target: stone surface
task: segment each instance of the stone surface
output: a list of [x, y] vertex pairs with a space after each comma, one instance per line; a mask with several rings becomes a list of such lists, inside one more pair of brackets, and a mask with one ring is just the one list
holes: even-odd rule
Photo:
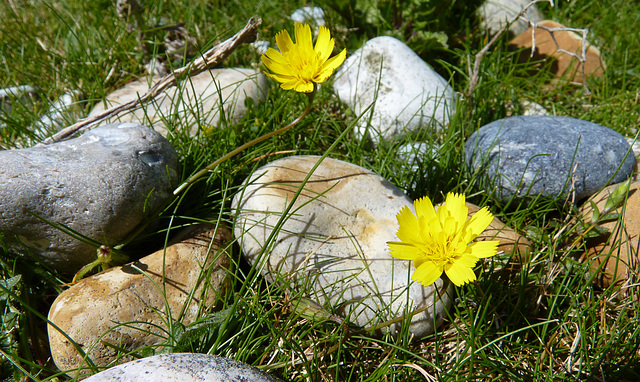
[[[492, 35], [496, 33], [505, 25], [522, 11], [526, 6], [530, 4], [531, 0], [487, 0], [477, 9], [476, 13], [481, 20], [481, 28], [488, 31]], [[524, 16], [527, 20], [518, 19], [509, 26], [509, 31], [514, 35], [518, 35], [525, 31], [529, 25], [526, 20], [536, 23], [544, 19], [543, 15], [534, 4], [527, 11]]]
[[335, 76], [334, 89], [341, 101], [349, 107], [359, 116], [375, 101], [375, 105], [361, 118], [356, 128], [356, 135], [361, 138], [367, 136], [376, 144], [382, 139], [388, 140], [402, 137], [405, 133], [426, 127], [440, 128], [447, 125], [455, 107], [454, 92], [447, 82], [405, 44], [393, 37], [381, 36], [370, 40], [350, 56], [340, 68]]
[[[235, 68], [225, 68], [206, 71], [184, 81], [178, 86], [170, 87], [147, 104], [108, 119], [107, 121], [133, 122], [147, 124], [165, 136], [169, 134], [188, 134], [193, 137], [198, 134], [201, 128], [205, 130], [219, 125], [221, 116], [220, 109], [224, 110], [225, 120], [235, 123], [242, 119], [246, 112], [245, 99], [250, 98], [257, 102], [264, 100], [268, 91], [268, 84], [264, 75], [255, 69]], [[89, 116], [97, 115], [105, 110], [105, 102], [107, 107], [117, 106], [134, 100], [145, 94], [149, 88], [149, 82], [154, 83], [158, 81], [158, 77], [151, 78], [141, 78], [128, 84], [106, 96], [105, 101], [95, 105]], [[189, 126], [189, 131], [176, 131], [176, 127]]]
[[[292, 277], [298, 285], [304, 284], [306, 296], [322, 305], [329, 304], [354, 324], [368, 327], [404, 315], [407, 311], [433, 305], [434, 299], [439, 293], [443, 297], [435, 306], [415, 315], [408, 330], [417, 337], [433, 332], [435, 323], [439, 324], [451, 302], [449, 294], [442, 293], [442, 279], [428, 287], [408, 282], [414, 269], [412, 262], [390, 258], [387, 241], [395, 240], [398, 227], [396, 215], [405, 204], [413, 210], [413, 202], [401, 191], [383, 178], [364, 168], [339, 160], [326, 158], [313, 174], [284, 221], [282, 228], [272, 241], [268, 242], [269, 236], [305, 177], [319, 158], [315, 156], [294, 156], [275, 161], [256, 170], [232, 201], [232, 208], [237, 214], [234, 232], [248, 261], [261, 269], [268, 281]], [[393, 333], [397, 332], [401, 323], [397, 323], [386, 328]]]
[[276, 382], [280, 380], [256, 368], [241, 362], [212, 355], [189, 353], [174, 353], [157, 355], [134, 361], [108, 369], [85, 379], [86, 382], [173, 382], [177, 381], [184, 382]]
[[[629, 188], [628, 198], [625, 204], [610, 211], [621, 214], [622, 218], [601, 222], [597, 225], [609, 231], [587, 241], [588, 250], [582, 260], [588, 263], [595, 276], [594, 282], [603, 287], [607, 287], [615, 283], [624, 289], [637, 284], [640, 273], [640, 260], [638, 250], [640, 246], [640, 182], [634, 181]], [[601, 215], [605, 210], [605, 205], [610, 195], [620, 184], [614, 184], [602, 190], [589, 199], [596, 204]], [[593, 209], [590, 203], [585, 203], [580, 210], [580, 215], [586, 230], [590, 227], [593, 216]]]
[[[554, 28], [566, 28], [562, 25], [553, 21], [546, 20], [538, 23], [536, 29], [529, 28], [509, 42], [510, 46], [517, 49], [526, 48], [521, 52], [520, 60], [526, 62], [531, 60], [535, 61], [554, 60], [553, 65], [549, 68], [556, 76], [565, 78], [572, 82], [583, 83], [586, 77], [603, 77], [605, 69], [605, 65], [601, 57], [600, 52], [596, 47], [586, 42], [584, 73], [580, 60], [564, 51], [577, 54], [579, 57], [583, 57], [583, 37], [573, 31], [561, 30], [554, 30]], [[531, 57], [531, 47], [535, 46], [533, 57]], [[533, 31], [535, 30], [535, 41]]]
[[176, 152], [165, 138], [145, 126], [133, 124], [114, 124], [97, 127], [77, 138], [40, 147], [0, 151], [0, 232], [13, 252], [24, 253], [26, 249], [49, 265], [63, 272], [72, 273], [96, 259], [96, 248], [77, 239], [38, 218], [34, 214], [53, 223], [64, 225], [102, 244], [115, 245], [138, 227], [145, 217], [169, 201], [178, 178]]
[[484, 126], [470, 136], [465, 144], [465, 160], [471, 171], [479, 171], [489, 191], [494, 189], [496, 197], [505, 202], [511, 198], [528, 198], [540, 195], [546, 197], [571, 196], [575, 192], [575, 201], [588, 197], [605, 186], [613, 178], [612, 183], [623, 181], [631, 175], [635, 162], [635, 158], [623, 136], [611, 129], [594, 123], [573, 118], [553, 116], [515, 116], [495, 121]]
[[[225, 291], [230, 260], [224, 249], [226, 244], [232, 237], [228, 228], [203, 225], [184, 234], [182, 240], [130, 264], [113, 268], [82, 280], [59, 295], [50, 308], [49, 320], [76, 342], [97, 366], [106, 366], [117, 358], [119, 352], [104, 343], [115, 345], [127, 351], [161, 343], [167, 335], [167, 320], [177, 321], [187, 326], [198, 317], [199, 311], [212, 308]], [[59, 369], [65, 371], [88, 366], [70, 341], [55, 328], [49, 324], [49, 340], [53, 360]], [[202, 273], [210, 273], [209, 284], [202, 279]]]

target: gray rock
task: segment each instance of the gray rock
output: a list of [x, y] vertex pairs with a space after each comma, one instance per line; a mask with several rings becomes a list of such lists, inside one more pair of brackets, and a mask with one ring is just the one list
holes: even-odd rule
[[[205, 309], [213, 309], [228, 287], [230, 259], [224, 248], [231, 239], [231, 232], [227, 227], [203, 225], [186, 230], [177, 242], [142, 258], [134, 263], [115, 267], [82, 280], [60, 294], [50, 308], [48, 332], [52, 358], [60, 370], [76, 370], [88, 366], [87, 356], [95, 366], [107, 366], [117, 359], [121, 362], [134, 359], [116, 350], [114, 344], [125, 352], [133, 351], [145, 346], [153, 346], [157, 350], [172, 330], [170, 326], [177, 322], [186, 326], [194, 322]], [[74, 340], [86, 355], [81, 355], [68, 337]]]
[[517, 116], [495, 121], [484, 126], [469, 137], [465, 145], [465, 160], [471, 170], [479, 170], [488, 188], [495, 188], [496, 196], [504, 202], [511, 198], [533, 197], [540, 195], [547, 197], [569, 196], [577, 201], [598, 191], [610, 183], [621, 182], [630, 176], [635, 163], [635, 157], [624, 137], [613, 130], [597, 124], [573, 118], [553, 116]]
[[447, 125], [455, 107], [454, 92], [447, 82], [405, 44], [393, 37], [381, 36], [370, 40], [347, 59], [337, 72], [334, 84], [334, 89], [341, 101], [351, 108], [359, 116], [375, 101], [375, 105], [360, 120], [356, 128], [356, 134], [362, 138], [367, 136], [376, 144], [382, 139], [389, 140], [402, 137], [406, 133], [425, 127], [440, 128]]
[[[195, 137], [202, 129], [217, 128], [221, 121], [221, 111], [224, 111], [224, 119], [233, 123], [238, 122], [247, 112], [245, 101], [250, 97], [255, 103], [264, 100], [268, 91], [268, 83], [265, 76], [256, 69], [236, 68], [211, 69], [187, 79], [176, 86], [168, 88], [153, 100], [130, 111], [121, 113], [108, 119], [107, 122], [127, 122], [147, 124], [164, 136], [186, 134]], [[158, 77], [152, 78], [140, 78], [107, 95], [105, 101], [97, 104], [88, 116], [96, 116], [108, 108], [120, 105], [137, 99], [148, 91], [149, 87], [158, 81]], [[179, 131], [183, 127], [187, 127], [189, 131]]]
[[134, 361], [111, 368], [83, 380], [87, 382], [119, 382], [173, 382], [177, 381], [184, 382], [243, 382], [247, 381], [264, 382], [276, 382], [280, 380], [256, 368], [241, 362], [212, 355], [192, 353], [176, 353], [172, 354], [161, 354]]
[[[326, 158], [315, 171], [291, 210], [281, 229], [272, 241], [268, 241], [275, 226], [303, 180], [320, 157], [314, 156], [294, 156], [275, 161], [260, 168], [245, 182], [246, 186], [233, 198], [232, 207], [237, 216], [234, 232], [248, 261], [258, 267], [268, 281], [292, 279], [296, 285], [304, 285], [303, 294], [322, 306], [330, 305], [351, 322], [359, 326], [368, 327], [403, 316], [409, 311], [426, 307], [427, 309], [413, 316], [408, 330], [417, 337], [431, 333], [440, 324], [451, 301], [449, 294], [444, 293], [442, 279], [427, 288], [410, 281], [410, 275], [415, 269], [412, 262], [391, 258], [386, 242], [397, 240], [398, 223], [395, 217], [403, 206], [413, 209], [413, 202], [402, 191], [380, 176], [361, 167], [339, 160]], [[399, 333], [403, 322], [398, 322], [382, 329], [393, 334]]]
[[[495, 34], [505, 25], [521, 12], [525, 7], [532, 2], [529, 0], [487, 0], [477, 9], [476, 13], [481, 20], [481, 28], [490, 32], [490, 34]], [[529, 27], [528, 20], [534, 23], [544, 20], [544, 16], [533, 4], [524, 14], [525, 19], [519, 19], [514, 21], [509, 27], [509, 31], [515, 35], [519, 35]]]
[[46, 263], [63, 272], [74, 272], [96, 258], [96, 248], [77, 239], [38, 218], [34, 214], [53, 223], [66, 226], [102, 244], [115, 245], [138, 227], [141, 222], [170, 199], [177, 177], [177, 156], [173, 147], [161, 135], [142, 125], [125, 123], [100, 126], [77, 138], [40, 147], [0, 151], [0, 233], [14, 251], [21, 253], [26, 249]]
[[11, 113], [13, 109], [13, 103], [16, 101], [20, 102], [24, 104], [31, 102], [38, 98], [37, 89], [29, 85], [20, 85], [18, 86], [0, 89], [0, 113]]

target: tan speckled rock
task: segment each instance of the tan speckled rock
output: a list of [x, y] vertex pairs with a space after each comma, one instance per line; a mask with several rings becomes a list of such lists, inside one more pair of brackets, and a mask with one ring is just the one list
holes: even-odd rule
[[[48, 319], [75, 341], [97, 366], [105, 366], [115, 359], [118, 352], [108, 343], [126, 350], [132, 350], [162, 342], [167, 330], [167, 313], [162, 288], [166, 288], [166, 302], [170, 309], [170, 319], [188, 325], [196, 318], [201, 310], [214, 307], [220, 295], [225, 293], [227, 274], [230, 261], [224, 249], [231, 236], [230, 229], [207, 225], [198, 228], [184, 240], [127, 265], [116, 267], [82, 280], [59, 295], [50, 308]], [[54, 362], [60, 370], [69, 370], [87, 366], [85, 362], [69, 340], [49, 324], [49, 341]], [[206, 286], [201, 277], [203, 273], [210, 272], [210, 283]], [[127, 356], [122, 361], [131, 360]], [[189, 294], [195, 290], [191, 299]], [[163, 284], [163, 268], [165, 280]]]
[[[533, 60], [537, 61], [553, 57], [555, 61], [550, 70], [559, 77], [565, 76], [569, 80], [576, 83], [583, 83], [585, 75], [589, 77], [603, 77], [605, 69], [605, 65], [601, 57], [599, 49], [587, 42], [586, 44], [584, 74], [579, 60], [566, 52], [574, 53], [582, 57], [583, 43], [582, 36], [572, 31], [562, 30], [555, 30], [552, 37], [550, 32], [541, 27], [552, 29], [565, 27], [557, 22], [546, 20], [536, 24], [540, 27], [535, 28], [535, 40], [531, 27], [508, 43], [515, 48], [526, 48], [520, 58], [525, 61]], [[531, 49], [535, 45], [534, 57], [531, 57]]]
[[[588, 251], [583, 258], [590, 266], [593, 272], [597, 272], [594, 282], [602, 287], [606, 287], [615, 283], [625, 287], [628, 280], [637, 282], [640, 268], [638, 254], [640, 230], [640, 181], [634, 181], [630, 186], [626, 206], [617, 208], [613, 211], [624, 215], [622, 219], [616, 219], [600, 223], [600, 226], [607, 229], [609, 233], [587, 240]], [[590, 198], [597, 206], [601, 213], [609, 196], [619, 184], [613, 184]], [[588, 228], [593, 216], [593, 210], [590, 203], [585, 203], [580, 211], [583, 220]]]
[[[412, 262], [391, 258], [386, 242], [395, 240], [398, 227], [396, 215], [404, 205], [414, 209], [412, 200], [388, 181], [369, 170], [340, 160], [326, 158], [313, 174], [291, 210], [281, 229], [270, 243], [268, 239], [286, 207], [319, 157], [315, 156], [294, 156], [277, 160], [256, 170], [233, 200], [232, 207], [238, 214], [234, 232], [248, 261], [259, 266], [269, 282], [290, 277], [304, 287], [304, 294], [321, 305], [330, 305], [356, 325], [367, 327], [402, 316], [413, 309], [428, 308], [414, 315], [408, 330], [417, 337], [431, 333], [442, 320], [447, 306], [451, 304], [450, 295], [444, 292], [442, 278], [428, 288], [408, 281], [415, 268]], [[392, 333], [398, 333], [402, 322], [397, 322], [387, 328]], [[434, 305], [434, 300], [439, 293], [443, 297]]]

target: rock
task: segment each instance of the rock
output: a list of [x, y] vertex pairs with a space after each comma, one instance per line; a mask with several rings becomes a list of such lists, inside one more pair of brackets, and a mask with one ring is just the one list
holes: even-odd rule
[[176, 152], [165, 138], [145, 126], [128, 123], [100, 126], [74, 139], [38, 147], [0, 151], [0, 232], [13, 252], [23, 253], [27, 250], [47, 264], [65, 273], [72, 273], [96, 259], [96, 247], [84, 243], [41, 219], [67, 227], [102, 244], [116, 245], [139, 226], [141, 222], [168, 202], [173, 196], [172, 191], [178, 179]]
[[316, 26], [325, 26], [324, 11], [321, 7], [312, 7], [306, 6], [296, 10], [291, 16], [292, 21], [296, 23], [305, 23], [309, 20], [313, 21]]
[[[29, 85], [20, 85], [18, 86], [0, 89], [0, 115], [4, 113], [10, 114], [14, 108], [13, 103], [17, 101], [23, 104], [31, 103], [38, 98], [37, 89]], [[0, 126], [4, 126], [1, 123]]]
[[[485, 231], [478, 235], [477, 240], [479, 241], [492, 240], [499, 240], [498, 253], [503, 252], [507, 254], [516, 254], [520, 255], [520, 261], [523, 261], [531, 251], [531, 244], [526, 238], [522, 236], [513, 229], [507, 226], [500, 220], [494, 217], [493, 221]], [[469, 210], [468, 216], [471, 217], [480, 210], [480, 207], [468, 202], [466, 204]]]
[[[214, 307], [220, 296], [226, 294], [227, 276], [230, 260], [224, 246], [232, 237], [228, 228], [205, 225], [190, 231], [186, 239], [125, 266], [118, 266], [80, 281], [59, 295], [50, 308], [48, 319], [76, 342], [96, 366], [106, 366], [122, 355], [107, 343], [131, 352], [142, 347], [161, 344], [170, 330], [166, 320], [179, 322], [187, 326], [196, 319], [200, 311]], [[57, 367], [64, 371], [88, 366], [71, 342], [50, 324], [48, 328], [51, 353]], [[209, 284], [202, 279], [202, 274], [210, 274]], [[131, 356], [117, 359], [131, 360]]]
[[[606, 287], [615, 284], [625, 289], [636, 283], [640, 272], [640, 259], [638, 255], [640, 228], [640, 182], [636, 181], [630, 184], [627, 201], [610, 212], [622, 214], [622, 218], [609, 220], [598, 223], [598, 226], [608, 231], [586, 241], [588, 249], [582, 260], [588, 263], [594, 275], [594, 282], [602, 287]], [[615, 184], [607, 187], [590, 198], [596, 205], [600, 214], [604, 213], [606, 203], [609, 197], [620, 184]], [[594, 211], [590, 203], [585, 203], [580, 210], [580, 214], [585, 230], [590, 228]]]
[[86, 382], [173, 382], [177, 381], [184, 382], [239, 382], [243, 381], [262, 382], [279, 382], [280, 380], [254, 367], [241, 362], [212, 355], [192, 353], [176, 353], [172, 354], [161, 354], [137, 360], [108, 369], [85, 379]]
[[[535, 39], [531, 27], [509, 42], [510, 47], [517, 49], [527, 48], [521, 52], [520, 60], [524, 62], [532, 61], [541, 61], [552, 58], [554, 62], [550, 69], [556, 76], [565, 78], [574, 83], [584, 83], [585, 77], [603, 77], [605, 69], [605, 65], [601, 57], [600, 52], [596, 47], [586, 42], [586, 53], [583, 57], [583, 36], [571, 31], [559, 29], [551, 32], [547, 29], [558, 28], [567, 28], [556, 22], [547, 20], [537, 23], [535, 30]], [[574, 53], [586, 59], [583, 72], [582, 64], [579, 59], [565, 52]], [[531, 49], [536, 43], [533, 58], [531, 54]]]
[[79, 104], [79, 101], [83, 96], [81, 92], [76, 90], [77, 91], [70, 91], [62, 95], [54, 102], [50, 106], [46, 112], [36, 121], [31, 129], [45, 135], [52, 131], [58, 131], [67, 126], [71, 125], [80, 118], [82, 109]]
[[[431, 306], [413, 317], [409, 331], [418, 337], [431, 333], [442, 320], [451, 301], [449, 293], [444, 293], [441, 279], [431, 286], [423, 287], [417, 283], [408, 283], [414, 269], [411, 262], [395, 259], [390, 256], [387, 241], [395, 240], [398, 227], [396, 215], [405, 204], [413, 209], [413, 202], [401, 191], [383, 178], [364, 168], [335, 159], [326, 158], [314, 172], [284, 221], [281, 229], [272, 241], [268, 240], [288, 203], [296, 192], [307, 174], [318, 160], [318, 156], [294, 156], [277, 160], [258, 169], [245, 183], [245, 187], [232, 200], [232, 209], [237, 215], [234, 232], [248, 261], [261, 269], [268, 282], [292, 278], [298, 285], [305, 284], [304, 295], [321, 305], [330, 305], [354, 324], [368, 327], [399, 317], [414, 309]], [[397, 334], [402, 323], [398, 322], [384, 329]], [[434, 297], [443, 296], [433, 308]]]
[[375, 105], [361, 118], [356, 128], [356, 134], [361, 138], [368, 136], [376, 145], [381, 139], [389, 140], [402, 137], [406, 133], [425, 127], [440, 128], [447, 125], [455, 107], [454, 92], [445, 79], [438, 74], [404, 43], [392, 37], [382, 36], [370, 40], [350, 56], [338, 70], [334, 84], [334, 89], [341, 101], [349, 107], [359, 116], [375, 101]]
[[[119, 114], [107, 120], [148, 124], [165, 136], [187, 134], [195, 137], [200, 131], [201, 127], [205, 129], [218, 126], [220, 122], [220, 109], [224, 110], [226, 120], [235, 123], [242, 119], [247, 110], [245, 103], [249, 97], [256, 102], [264, 100], [268, 91], [268, 84], [264, 75], [255, 69], [233, 68], [207, 70], [184, 81], [178, 86], [170, 87], [146, 105], [140, 106], [129, 112]], [[149, 88], [149, 82], [156, 83], [160, 77], [140, 78], [107, 95], [104, 102], [97, 103], [89, 116], [96, 116], [105, 110], [105, 102], [108, 107], [120, 105], [134, 100], [145, 94]], [[189, 132], [176, 131], [175, 127], [189, 126]]]
[[[513, 20], [526, 6], [530, 4], [531, 0], [487, 0], [477, 9], [476, 14], [481, 20], [481, 28], [488, 31], [492, 35], [496, 33], [511, 20]], [[509, 27], [509, 31], [514, 35], [518, 35], [525, 31], [529, 24], [527, 20], [536, 23], [544, 19], [543, 15], [534, 4], [525, 12], [524, 16], [526, 20], [520, 19], [513, 22]]]
[[627, 179], [631, 174], [635, 163], [635, 159], [625, 138], [613, 130], [597, 124], [573, 118], [554, 116], [514, 116], [489, 123], [470, 136], [465, 144], [465, 160], [470, 170], [480, 171], [482, 178], [489, 190], [494, 188], [496, 197], [505, 202], [512, 198], [534, 198], [539, 195], [552, 198], [559, 197], [572, 197], [577, 201], [587, 197], [606, 186], [610, 182], [615, 183]]

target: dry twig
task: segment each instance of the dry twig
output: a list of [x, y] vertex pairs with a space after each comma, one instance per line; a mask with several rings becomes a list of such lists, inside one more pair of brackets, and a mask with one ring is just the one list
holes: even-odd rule
[[217, 45], [189, 64], [172, 72], [162, 78], [142, 96], [125, 104], [113, 107], [93, 117], [82, 120], [62, 130], [51, 137], [44, 140], [40, 145], [45, 145], [69, 139], [80, 133], [93, 127], [108, 118], [125, 111], [133, 109], [139, 105], [151, 100], [168, 88], [177, 84], [177, 81], [185, 76], [192, 76], [202, 72], [218, 64], [228, 57], [233, 51], [243, 44], [255, 41], [257, 37], [257, 28], [261, 23], [261, 19], [255, 17], [250, 19], [246, 26], [232, 37]]

